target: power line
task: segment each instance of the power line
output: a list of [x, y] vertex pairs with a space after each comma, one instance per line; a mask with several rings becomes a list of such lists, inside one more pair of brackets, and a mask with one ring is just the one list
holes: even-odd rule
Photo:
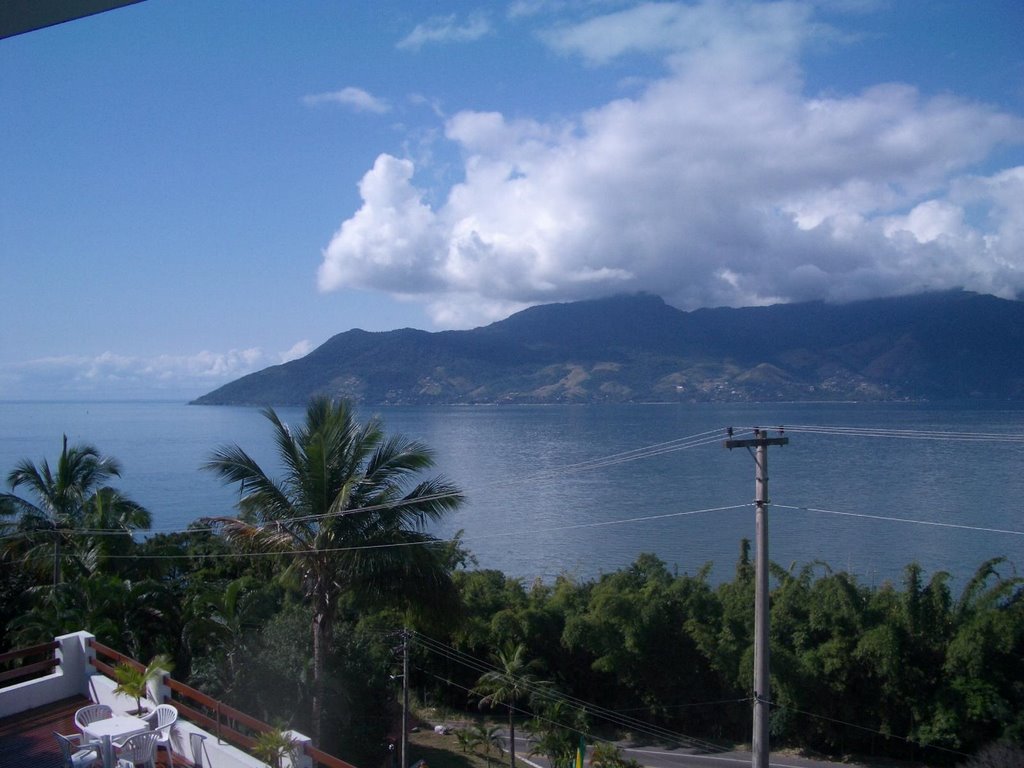
[[[424, 542], [297, 550], [289, 552], [267, 552], [155, 555], [107, 555], [113, 559], [214, 559], [218, 558], [313, 554], [320, 552], [334, 552], [391, 547], [449, 544], [459, 541], [475, 542], [490, 539], [637, 523], [741, 508], [749, 505], [741, 504], [686, 511], [548, 527], [528, 531], [500, 532]], [[616, 453], [590, 460], [568, 464], [511, 480], [504, 480], [478, 486], [476, 490], [561, 479], [568, 473], [591, 471], [697, 447], [719, 443], [722, 430], [711, 430], [689, 436]], [[939, 440], [991, 440], [1024, 442], [1024, 437], [987, 432], [966, 433], [928, 430], [901, 430], [839, 426], [796, 425], [784, 427], [786, 431], [814, 433], [836, 436]], [[776, 507], [859, 518], [1021, 536], [1024, 532], [1020, 531], [839, 511], [807, 506], [797, 507], [775, 504]], [[59, 529], [66, 534], [113, 536], [217, 532], [219, 527], [192, 527], [129, 532], [122, 529]], [[287, 522], [313, 521], [334, 516], [368, 512], [447, 497], [445, 493], [330, 513], [293, 518]], [[1, 535], [0, 540], [24, 536], [26, 532]], [[44, 530], [37, 532], [40, 537], [51, 535], [53, 531]], [[735, 434], [743, 434], [750, 430], [737, 430]]]
[[[714, 429], [688, 436], [615, 453], [597, 458], [563, 465], [509, 480], [501, 480], [473, 487], [460, 492], [464, 496], [491, 489], [560, 480], [568, 474], [587, 472], [694, 448], [719, 443], [722, 429]], [[972, 442], [996, 441], [1024, 444], [1024, 435], [987, 432], [962, 432], [821, 425], [797, 425], [779, 426], [783, 431], [834, 436]], [[450, 497], [450, 492], [338, 511], [290, 518], [289, 523], [313, 522], [334, 517], [392, 509], [412, 504], [434, 501]], [[132, 534], [165, 534], [207, 532], [217, 532], [217, 526], [136, 531]], [[70, 533], [93, 535], [124, 535], [124, 529], [83, 529], [63, 529]], [[736, 430], [737, 435], [753, 432], [752, 429]]]
[[[468, 496], [476, 492], [503, 487], [515, 487], [523, 484], [561, 480], [568, 474], [587, 472], [707, 445], [717, 444], [721, 430], [715, 429], [689, 436], [616, 453], [601, 457], [551, 468], [510, 480], [501, 480], [458, 491], [457, 495]], [[399, 508], [405, 506], [449, 498], [456, 494], [445, 492], [338, 511], [293, 517], [288, 519], [287, 523], [313, 522], [330, 518]], [[164, 534], [210, 532], [216, 532], [219, 526], [208, 526], [140, 531], [136, 533], [159, 533]], [[123, 529], [62, 529], [69, 533], [106, 535], [111, 533], [124, 534]]]
[[467, 537], [459, 536], [446, 539], [433, 539], [418, 541], [317, 548], [283, 550], [221, 553], [105, 555], [107, 559], [213, 559], [222, 557], [279, 556], [302, 555], [424, 546], [439, 546], [465, 542], [469, 543], [489, 539], [540, 535], [568, 530], [589, 529], [639, 523], [747, 508], [749, 503], [738, 504], [618, 519], [614, 520], [562, 525], [475, 535]]
[[922, 743], [909, 738], [883, 732], [876, 729], [826, 716], [820, 715], [777, 703], [772, 701], [772, 706], [777, 709], [791, 711], [814, 719], [821, 720], [853, 728], [884, 737], [888, 739], [893, 739], [923, 748], [933, 749], [968, 758], [970, 755], [951, 749], [931, 744]]
[[[232, 552], [228, 553], [105, 555], [109, 559], [206, 559], [297, 555], [419, 546], [437, 546], [463, 542], [468, 543], [502, 538], [540, 535], [571, 530], [593, 529], [605, 527], [641, 523], [749, 508], [751, 502], [737, 504], [609, 520], [482, 534], [424, 541], [328, 548], [315, 548], [267, 552]], [[953, 529], [976, 532], [1024, 536], [1024, 531], [907, 518], [829, 509], [805, 505], [787, 505], [772, 502], [772, 506], [776, 508], [871, 520]], [[51, 530], [28, 533], [42, 539], [52, 534]], [[13, 533], [0, 536], [0, 540], [16, 538], [24, 534]], [[75, 530], [61, 529], [68, 533], [93, 534], [88, 530]]]
[[[753, 701], [752, 697], [723, 699], [714, 701], [699, 702], [680, 704], [664, 704], [658, 706], [663, 709], [684, 709], [694, 707], [716, 706], [725, 704], [746, 703]], [[649, 710], [649, 707], [634, 707], [632, 708], [617, 708], [613, 710], [608, 710], [620, 713]]]
[[[708, 751], [723, 751], [718, 746], [697, 738], [678, 733], [617, 712], [552, 689], [548, 685], [538, 684], [526, 684], [525, 686], [538, 700], [562, 701], [606, 721], [618, 726], [635, 730], [659, 738], [682, 743]], [[495, 666], [456, 649], [442, 642], [413, 630], [412, 637], [425, 650], [442, 656], [481, 674], [498, 670]], [[456, 687], [465, 688], [453, 682], [445, 681]], [[517, 707], [516, 711], [526, 713]]]
[[[674, 743], [687, 743], [694, 748], [700, 749], [705, 753], [724, 753], [728, 750], [719, 746], [671, 732], [657, 732], [633, 726], [631, 730]], [[601, 742], [616, 745], [614, 740], [600, 737], [588, 731], [581, 731], [577, 726], [559, 721], [537, 713], [525, 710], [513, 705], [511, 709], [518, 714], [531, 716], [534, 720], [542, 721], [585, 737], [592, 742]], [[447, 686], [459, 689], [469, 694], [473, 694], [473, 689], [455, 682], [436, 673], [421, 667], [417, 667], [418, 671], [443, 683]], [[584, 712], [590, 714], [589, 706], [580, 707]], [[736, 703], [745, 703], [748, 699], [737, 699]], [[698, 746], [705, 743], [709, 748]]]
[[[558, 692], [552, 692], [541, 685], [529, 686], [542, 698], [547, 694], [547, 698], [564, 701], [613, 724], [632, 729], [658, 738], [687, 743], [692, 746], [722, 753], [727, 750], [705, 741], [674, 732], [627, 716], [618, 717], [622, 712], [631, 710], [613, 710]], [[423, 649], [461, 664], [474, 671], [482, 673], [497, 670], [495, 666], [456, 649], [449, 645], [416, 631], [412, 631], [413, 638]], [[960, 752], [935, 745], [923, 744], [912, 739], [882, 732], [877, 729], [771, 702], [773, 708], [795, 712], [809, 717], [834, 723], [926, 748], [931, 748], [963, 756]], [[752, 698], [742, 698], [673, 706], [708, 706], [733, 703], [749, 703]], [[451, 686], [471, 694], [473, 689], [464, 686], [420, 667], [421, 671]], [[576, 727], [544, 718], [539, 718], [576, 732]], [[518, 707], [512, 709], [522, 714], [532, 714]]]
[[1019, 536], [1024, 536], [1024, 531], [992, 528], [987, 527], [904, 518], [863, 513], [847, 512], [807, 506], [795, 506], [779, 504], [771, 505], [777, 508], [804, 511], [866, 519], [926, 526], [966, 530], [987, 533], [995, 533]]
[[992, 432], [976, 432], [900, 429], [865, 427], [812, 425], [792, 425], [788, 424], [784, 426], [785, 432], [794, 432], [835, 436], [875, 438], [904, 439], [961, 442], [1006, 442], [1024, 444], [1024, 435]]

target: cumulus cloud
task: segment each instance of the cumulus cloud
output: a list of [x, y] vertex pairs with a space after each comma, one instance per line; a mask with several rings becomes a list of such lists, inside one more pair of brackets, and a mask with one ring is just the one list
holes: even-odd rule
[[[273, 359], [257, 347], [223, 352], [201, 351], [192, 355], [127, 356], [108, 352], [93, 356], [75, 355], [41, 358], [0, 369], [0, 396], [14, 398], [37, 396], [38, 391], [52, 392], [54, 396], [127, 397], [163, 392], [170, 396], [194, 397], [238, 377], [283, 360]], [[292, 349], [297, 350], [305, 342], [301, 342]]]
[[445, 137], [462, 152], [462, 180], [443, 191], [419, 187], [413, 162], [382, 153], [360, 182], [361, 206], [341, 227], [324, 250], [318, 278], [321, 289], [374, 289], [425, 301], [439, 326], [467, 326], [533, 303], [647, 290], [683, 308], [816, 299], [844, 300], [958, 286], [1008, 296], [1024, 289], [1024, 167], [983, 174], [977, 169], [999, 146], [1024, 143], [1024, 119], [950, 95], [927, 97], [910, 85], [883, 83], [852, 94], [808, 94], [804, 88], [798, 58], [808, 40], [822, 33], [806, 3], [757, 4], [720, 1], [696, 5], [653, 3], [549, 31], [545, 38], [552, 48], [597, 66], [627, 53], [652, 52], [662, 56], [667, 72], [635, 97], [614, 100], [558, 124], [465, 110], [446, 120]]
[[397, 43], [398, 49], [417, 50], [427, 44], [436, 44], [473, 42], [491, 33], [491, 25], [485, 15], [477, 13], [464, 20], [460, 20], [456, 15], [438, 16], [416, 26], [407, 36]]
[[388, 102], [375, 96], [360, 88], [349, 86], [337, 91], [306, 95], [302, 100], [305, 105], [313, 107], [325, 104], [339, 104], [358, 112], [367, 112], [381, 114], [390, 111], [391, 107]]

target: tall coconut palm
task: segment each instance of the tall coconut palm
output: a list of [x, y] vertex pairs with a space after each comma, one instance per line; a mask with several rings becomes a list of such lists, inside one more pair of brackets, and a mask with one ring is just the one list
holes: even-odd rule
[[495, 668], [483, 674], [479, 679], [473, 693], [479, 697], [479, 707], [506, 706], [508, 717], [510, 768], [515, 768], [515, 736], [514, 717], [517, 704], [525, 699], [529, 699], [548, 686], [547, 682], [538, 680], [533, 671], [536, 665], [534, 661], [527, 661], [525, 657], [526, 650], [524, 644], [520, 643], [515, 645], [507, 645], [493, 654], [492, 658]]
[[12, 493], [0, 494], [0, 517], [8, 518], [3, 523], [2, 532], [8, 534], [13, 545], [23, 548], [26, 559], [33, 560], [51, 543], [53, 552], [53, 584], [59, 584], [62, 576], [62, 551], [65, 546], [80, 541], [75, 531], [82, 528], [91, 508], [107, 506], [130, 507], [132, 511], [123, 522], [136, 529], [149, 526], [148, 513], [104, 485], [111, 477], [120, 477], [121, 466], [114, 458], [102, 456], [96, 447], [86, 444], [69, 445], [65, 434], [62, 449], [55, 472], [44, 458], [39, 466], [28, 460], [22, 460], [9, 474], [7, 480], [12, 491], [25, 486], [36, 498], [35, 504]]
[[357, 604], [393, 604], [416, 609], [452, 605], [454, 590], [440, 547], [428, 546], [437, 539], [425, 533], [423, 528], [457, 507], [464, 499], [457, 488], [441, 476], [417, 481], [417, 476], [434, 465], [428, 447], [400, 436], [386, 436], [377, 417], [358, 423], [348, 402], [316, 397], [308, 404], [304, 425], [292, 431], [270, 407], [263, 412], [271, 423], [283, 477], [275, 481], [238, 445], [218, 449], [204, 467], [218, 474], [225, 482], [241, 484], [240, 516], [210, 518], [231, 541], [257, 551], [281, 553], [288, 568], [298, 576], [312, 608], [313, 672], [312, 726], [314, 739], [319, 739], [324, 702], [325, 664], [340, 594], [349, 594]]

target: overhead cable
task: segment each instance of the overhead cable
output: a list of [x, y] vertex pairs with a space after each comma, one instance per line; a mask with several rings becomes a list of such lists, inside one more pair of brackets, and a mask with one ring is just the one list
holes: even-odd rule
[[[659, 727], [638, 719], [554, 690], [548, 685], [527, 683], [524, 687], [531, 691], [539, 700], [562, 701], [606, 721], [621, 726], [644, 732], [657, 737], [690, 744], [701, 749], [719, 749], [714, 744]], [[427, 650], [443, 656], [480, 673], [500, 671], [497, 667], [414, 630], [412, 634], [413, 639]]]
[[807, 506], [797, 506], [778, 504], [772, 504], [773, 508], [805, 511], [849, 517], [927, 526], [967, 530], [979, 532], [1024, 536], [1024, 531], [983, 527], [979, 526], [913, 519], [872, 514], [841, 511]]

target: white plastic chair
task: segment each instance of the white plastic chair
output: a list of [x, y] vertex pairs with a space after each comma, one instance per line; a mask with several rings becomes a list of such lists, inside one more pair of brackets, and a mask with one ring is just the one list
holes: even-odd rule
[[82, 731], [88, 725], [99, 720], [110, 718], [112, 715], [112, 707], [102, 704], [93, 704], [81, 708], [76, 711], [74, 719], [77, 727]]
[[91, 743], [82, 743], [82, 734], [63, 735], [55, 731], [54, 735], [60, 747], [62, 755], [64, 768], [84, 768], [100, 762], [100, 755], [98, 745]]
[[158, 733], [153, 730], [129, 736], [119, 748], [117, 753], [118, 761], [118, 766], [126, 765], [130, 766], [147, 765], [151, 768], [156, 768], [155, 761]]
[[194, 732], [190, 734], [190, 744], [191, 748], [193, 765], [197, 768], [205, 768], [208, 764], [206, 760], [204, 742], [206, 737], [203, 734]]
[[149, 722], [152, 729], [158, 733], [158, 749], [160, 745], [167, 749], [169, 761], [173, 761], [172, 734], [172, 729], [178, 717], [178, 711], [170, 704], [160, 704], [145, 719]]

